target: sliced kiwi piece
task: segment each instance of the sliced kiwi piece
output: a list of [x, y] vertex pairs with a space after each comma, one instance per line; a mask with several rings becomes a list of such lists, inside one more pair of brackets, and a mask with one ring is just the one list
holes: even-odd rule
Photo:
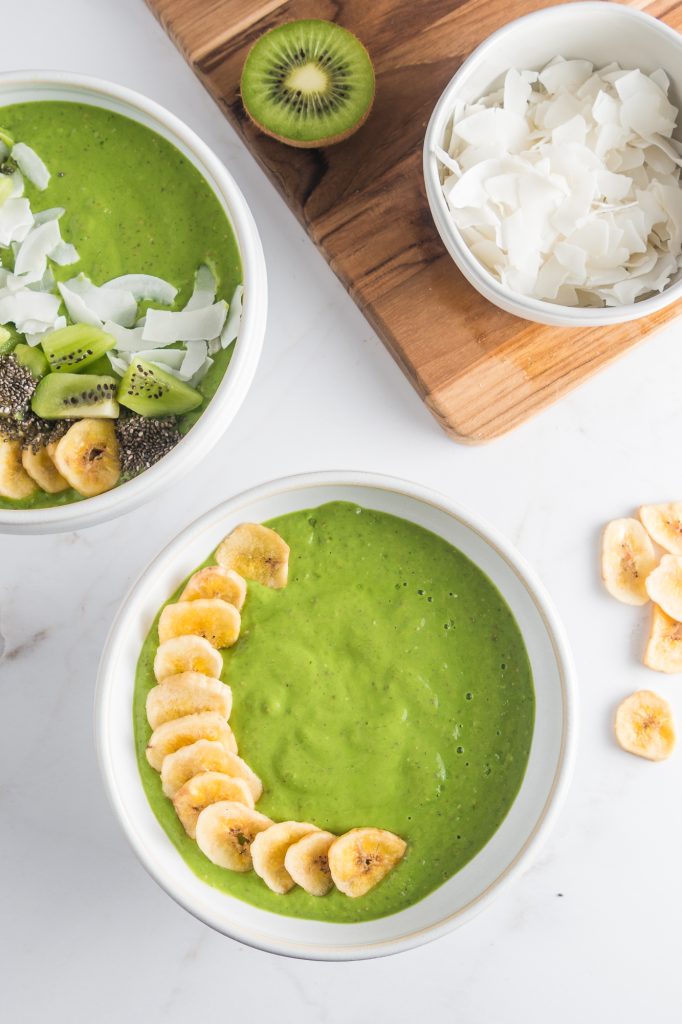
[[0, 355], [5, 355], [11, 353], [16, 346], [18, 339], [18, 335], [14, 328], [11, 328], [0, 326]]
[[242, 100], [247, 114], [261, 130], [283, 142], [299, 147], [325, 146], [343, 140], [360, 127], [370, 113], [375, 91], [374, 71], [369, 55], [362, 44], [351, 32], [332, 22], [311, 19], [286, 23], [264, 34], [252, 47], [245, 62], [241, 79]]
[[39, 382], [32, 399], [31, 406], [34, 413], [44, 419], [116, 418], [119, 414], [119, 406], [116, 400], [117, 381], [113, 377], [102, 375], [72, 374], [65, 373], [49, 373]]
[[197, 391], [159, 367], [139, 358], [134, 358], [120, 382], [118, 390], [118, 401], [124, 406], [143, 416], [180, 415], [198, 406], [202, 401], [202, 395]]
[[52, 370], [58, 372], [77, 372], [98, 360], [108, 351], [115, 347], [115, 340], [111, 335], [96, 327], [86, 324], [74, 324], [52, 332], [46, 336], [42, 342], [42, 347]]
[[43, 377], [48, 373], [50, 369], [48, 361], [41, 349], [37, 347], [32, 347], [27, 344], [21, 343], [14, 348], [14, 356], [20, 364], [28, 368], [35, 378], [39, 379]]

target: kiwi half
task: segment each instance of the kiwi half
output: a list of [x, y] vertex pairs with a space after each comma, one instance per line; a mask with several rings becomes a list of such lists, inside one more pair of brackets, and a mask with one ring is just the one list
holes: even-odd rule
[[31, 406], [34, 413], [44, 419], [77, 418], [116, 418], [119, 414], [119, 406], [116, 400], [117, 381], [112, 377], [108, 376], [65, 373], [48, 373], [39, 382], [32, 399]]
[[261, 130], [281, 141], [297, 147], [311, 147], [329, 145], [343, 140], [359, 128], [370, 112], [375, 92], [374, 70], [369, 55], [362, 44], [351, 32], [332, 22], [311, 19], [287, 23], [266, 33], [254, 44], [245, 61], [241, 81], [242, 100], [247, 114]]

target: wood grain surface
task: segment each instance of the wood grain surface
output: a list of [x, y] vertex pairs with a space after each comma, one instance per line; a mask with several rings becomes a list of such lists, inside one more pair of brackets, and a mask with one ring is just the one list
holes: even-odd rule
[[[426, 200], [421, 165], [423, 137], [430, 114], [445, 85], [468, 54], [491, 32], [524, 13], [553, 4], [538, 0], [163, 0], [146, 1], [303, 225], [447, 433], [460, 442], [483, 442], [502, 435], [571, 389], [680, 312], [679, 304], [639, 322], [609, 328], [560, 329], [529, 323], [498, 310], [479, 295], [460, 274], [439, 239]], [[373, 113], [359, 132], [341, 144], [323, 149], [296, 150], [260, 134], [245, 116], [239, 94], [240, 71], [248, 49], [263, 32], [286, 21], [309, 16], [336, 21], [360, 36], [375, 62], [377, 90]], [[682, 28], [682, 2], [640, 2], [631, 4]]]

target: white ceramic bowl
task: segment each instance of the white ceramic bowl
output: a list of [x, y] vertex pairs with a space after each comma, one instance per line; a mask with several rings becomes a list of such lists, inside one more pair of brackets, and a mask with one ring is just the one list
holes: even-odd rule
[[[221, 505], [190, 526], [158, 556], [133, 587], [118, 612], [101, 658], [96, 699], [96, 740], [102, 772], [111, 803], [135, 852], [151, 875], [182, 906], [215, 929], [255, 947], [290, 956], [336, 960], [369, 958], [400, 951], [437, 938], [471, 918], [528, 865], [550, 828], [566, 790], [572, 766], [575, 732], [575, 711], [572, 664], [564, 634], [551, 603], [539, 581], [505, 540], [446, 498], [417, 485], [382, 476], [349, 472], [312, 474], [285, 479], [256, 488]], [[418, 904], [391, 916], [360, 924], [333, 924], [289, 918], [255, 908], [205, 884], [188, 867], [155, 818], [142, 787], [134, 749], [131, 713], [136, 662], [143, 642], [158, 609], [186, 575], [205, 558], [227, 532], [242, 520], [262, 521], [287, 512], [313, 507], [332, 500], [346, 500], [401, 516], [435, 532], [462, 550], [493, 580], [512, 609], [523, 634], [533, 670], [536, 694], [536, 719], [527, 771], [521, 789], [506, 819], [487, 845], [455, 876]]]
[[174, 144], [198, 169], [215, 193], [228, 218], [237, 241], [242, 263], [245, 298], [240, 333], [230, 365], [215, 395], [196, 424], [173, 450], [160, 462], [134, 479], [104, 494], [67, 505], [44, 509], [14, 510], [0, 509], [0, 533], [46, 533], [77, 529], [113, 518], [141, 504], [191, 468], [207, 454], [232, 421], [244, 399], [254, 377], [262, 348], [267, 310], [267, 283], [264, 257], [256, 225], [244, 198], [231, 175], [219, 159], [187, 125], [160, 105], [127, 88], [90, 77], [62, 72], [27, 71], [0, 73], [0, 120], [2, 105], [39, 100], [73, 101], [112, 110], [147, 126]]
[[636, 303], [606, 308], [578, 308], [560, 305], [519, 295], [500, 283], [473, 255], [449, 216], [439, 177], [439, 165], [433, 153], [434, 146], [442, 145], [455, 100], [474, 101], [501, 85], [504, 75], [510, 68], [539, 69], [555, 56], [589, 59], [597, 68], [617, 60], [624, 68], [639, 68], [647, 74], [662, 66], [671, 80], [671, 100], [678, 108], [682, 99], [682, 36], [655, 18], [619, 3], [601, 2], [582, 2], [559, 5], [535, 12], [513, 21], [490, 36], [464, 62], [446, 87], [431, 116], [425, 137], [423, 161], [427, 197], [436, 226], [447, 249], [465, 278], [485, 297], [503, 310], [529, 320], [551, 325], [570, 327], [605, 326], [637, 319], [668, 306], [682, 296], [682, 280], [680, 275], [661, 293]]

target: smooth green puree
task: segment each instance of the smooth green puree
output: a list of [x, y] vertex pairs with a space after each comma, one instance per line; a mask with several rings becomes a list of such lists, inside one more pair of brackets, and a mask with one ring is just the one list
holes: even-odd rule
[[142, 782], [157, 818], [190, 867], [205, 882], [252, 904], [284, 915], [352, 923], [391, 914], [418, 901], [462, 868], [496, 832], [518, 792], [526, 767], [534, 723], [534, 688], [522, 635], [506, 602], [485, 574], [456, 548], [410, 521], [344, 503], [332, 503], [310, 511], [295, 512], [268, 522], [291, 546], [288, 587], [274, 591], [249, 582], [239, 641], [224, 654], [223, 680], [232, 686], [234, 703], [231, 721], [241, 754], [262, 778], [266, 791], [256, 807], [274, 819], [309, 821], [338, 834], [356, 826], [380, 826], [397, 833], [409, 843], [406, 856], [396, 869], [364, 897], [352, 899], [335, 890], [321, 899], [296, 888], [285, 896], [273, 894], [255, 873], [237, 874], [212, 865], [185, 833], [144, 754], [151, 731], [146, 720], [144, 699], [155, 682], [151, 666], [158, 643], [156, 620], [143, 647], [137, 670], [134, 704], [135, 739]]
[[[196, 270], [201, 263], [209, 263], [218, 281], [217, 297], [229, 301], [243, 275], [236, 240], [217, 197], [198, 170], [175, 146], [147, 127], [114, 112], [87, 105], [49, 100], [0, 107], [0, 124], [16, 139], [34, 148], [52, 173], [47, 190], [40, 192], [25, 179], [26, 193], [34, 212], [57, 206], [66, 209], [59, 223], [63, 238], [77, 247], [81, 261], [68, 267], [51, 266], [56, 279], [65, 280], [83, 272], [97, 285], [123, 274], [142, 273], [162, 277], [179, 289], [173, 308], [182, 308], [191, 294]], [[231, 358], [232, 348], [217, 353], [214, 364], [198, 388], [205, 397], [204, 404], [181, 419], [180, 428], [185, 431], [196, 421], [217, 388]], [[59, 505], [82, 499], [71, 489], [52, 496], [42, 492], [24, 502], [0, 498], [1, 508], [26, 508]], [[102, 368], [90, 368], [88, 372], [112, 372], [106, 356]]]

